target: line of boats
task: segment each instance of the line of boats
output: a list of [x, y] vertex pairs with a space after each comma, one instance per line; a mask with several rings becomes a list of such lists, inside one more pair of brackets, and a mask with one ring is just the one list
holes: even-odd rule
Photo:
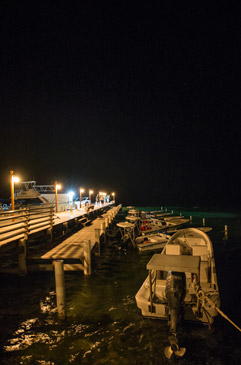
[[135, 297], [137, 305], [144, 317], [155, 318], [168, 321], [169, 327], [169, 345], [165, 348], [164, 353], [168, 359], [174, 354], [179, 357], [184, 355], [186, 349], [179, 347], [177, 335], [178, 324], [182, 320], [207, 325], [211, 325], [215, 317], [218, 313], [217, 308], [220, 308], [220, 299], [214, 257], [213, 246], [210, 238], [207, 233], [212, 229], [208, 227], [203, 227], [195, 228], [191, 227], [185, 228], [180, 227], [190, 221], [182, 216], [174, 217], [170, 213], [156, 212], [150, 212], [147, 214], [134, 209], [130, 209], [126, 218], [129, 221], [139, 225], [140, 231], [143, 233], [135, 239], [136, 245], [140, 251], [161, 251], [161, 253], [155, 253], [147, 264], [148, 275], [138, 291]]

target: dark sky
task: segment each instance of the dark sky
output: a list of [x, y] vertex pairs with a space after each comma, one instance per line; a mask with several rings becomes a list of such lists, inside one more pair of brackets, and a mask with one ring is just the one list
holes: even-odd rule
[[142, 6], [141, 2], [45, 1], [3, 1], [1, 2], [0, 119], [1, 144], [0, 149], [0, 196], [9, 197], [9, 171], [13, 170], [24, 180], [36, 180], [38, 184], [50, 184], [57, 180], [63, 183], [66, 188], [83, 186], [97, 190], [115, 191], [119, 202], [125, 204], [162, 205], [186, 203], [196, 205], [228, 204], [235, 205], [241, 203], [240, 182], [241, 159], [240, 154], [240, 74], [241, 70], [240, 29], [240, 9], [218, 3], [165, 1], [148, 2]]

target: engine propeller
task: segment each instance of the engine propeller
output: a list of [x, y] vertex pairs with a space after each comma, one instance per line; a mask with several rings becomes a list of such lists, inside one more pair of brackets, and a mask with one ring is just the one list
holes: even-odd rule
[[173, 352], [176, 356], [180, 357], [184, 356], [185, 352], [186, 352], [186, 348], [181, 348], [179, 347], [177, 338], [173, 335], [172, 335], [168, 337], [169, 343], [170, 341], [170, 346], [166, 346], [164, 350], [164, 353], [167, 358], [170, 359], [173, 354]]

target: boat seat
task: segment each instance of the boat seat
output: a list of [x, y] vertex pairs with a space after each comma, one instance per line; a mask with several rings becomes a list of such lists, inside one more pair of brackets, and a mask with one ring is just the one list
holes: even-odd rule
[[194, 256], [199, 256], [201, 257], [201, 261], [208, 261], [208, 253], [207, 246], [199, 245], [197, 245], [192, 247], [193, 255]]
[[181, 253], [181, 246], [179, 245], [174, 244], [170, 244], [168, 245], [167, 243], [166, 248], [166, 254], [169, 255], [180, 255]]

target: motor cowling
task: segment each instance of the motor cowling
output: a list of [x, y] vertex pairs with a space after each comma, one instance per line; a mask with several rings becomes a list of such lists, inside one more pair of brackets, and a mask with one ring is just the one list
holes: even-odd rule
[[165, 292], [168, 303], [170, 314], [170, 332], [175, 334], [177, 329], [177, 327], [182, 309], [183, 303], [186, 293], [186, 278], [185, 273], [179, 272], [175, 272], [169, 271], [167, 275], [166, 282], [166, 288]]

